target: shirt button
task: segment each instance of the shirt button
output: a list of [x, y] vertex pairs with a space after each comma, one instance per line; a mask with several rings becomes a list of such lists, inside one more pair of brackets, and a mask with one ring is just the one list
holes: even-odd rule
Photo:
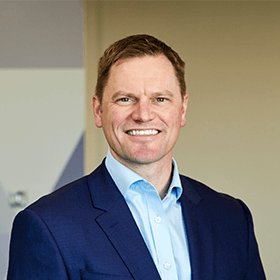
[[168, 199], [171, 197], [171, 193], [170, 192], [167, 196], [167, 200]]
[[160, 218], [162, 217], [157, 216], [155, 219], [156, 224], [157, 223], [160, 223], [162, 219]]
[[164, 266], [165, 269], [168, 270], [172, 267], [171, 266], [169, 263], [165, 263]]

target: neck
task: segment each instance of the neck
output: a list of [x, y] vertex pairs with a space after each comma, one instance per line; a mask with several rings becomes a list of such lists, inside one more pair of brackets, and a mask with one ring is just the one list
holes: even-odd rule
[[172, 180], [172, 155], [170, 154], [158, 161], [147, 164], [142, 164], [131, 162], [129, 162], [117, 159], [119, 161], [127, 167], [139, 175], [153, 185], [157, 190], [162, 200], [165, 196]]

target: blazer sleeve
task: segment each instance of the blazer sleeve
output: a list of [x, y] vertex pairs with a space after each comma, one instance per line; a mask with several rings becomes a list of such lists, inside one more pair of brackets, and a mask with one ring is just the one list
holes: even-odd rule
[[14, 221], [11, 237], [9, 259], [9, 264], [7, 280], [23, 280], [30, 279], [28, 280], [47, 279], [60, 279], [58, 280], [68, 279], [64, 263], [56, 243], [52, 235], [44, 221], [34, 212], [32, 210], [26, 209], [17, 215]]
[[248, 208], [245, 204], [245, 203], [240, 200], [238, 200], [241, 205], [242, 206], [245, 213], [247, 219], [248, 231], [248, 240], [247, 257], [248, 255], [247, 262], [246, 276], [245, 279], [248, 280], [264, 280], [266, 279], [264, 271], [260, 257], [258, 247], [258, 245], [255, 237], [252, 216]]

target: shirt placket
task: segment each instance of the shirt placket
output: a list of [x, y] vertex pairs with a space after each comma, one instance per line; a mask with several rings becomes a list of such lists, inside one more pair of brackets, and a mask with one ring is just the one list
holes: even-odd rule
[[162, 202], [156, 190], [151, 186], [147, 187], [146, 185], [145, 189], [147, 190], [143, 193], [146, 199], [149, 218], [150, 226], [156, 253], [158, 262], [156, 265], [162, 279], [169, 279], [176, 280], [178, 279], [176, 266], [172, 246], [170, 235], [166, 218], [165, 212], [163, 207]]

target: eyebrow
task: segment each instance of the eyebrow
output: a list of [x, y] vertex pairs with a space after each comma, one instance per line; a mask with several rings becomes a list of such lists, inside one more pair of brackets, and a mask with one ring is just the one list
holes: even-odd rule
[[152, 96], [163, 96], [174, 97], [174, 94], [168, 90], [164, 90], [166, 91], [161, 91], [153, 93], [152, 92]]
[[[136, 94], [134, 94], [129, 92], [121, 91], [122, 90], [115, 92], [112, 97], [112, 100], [114, 100], [120, 96], [123, 96], [133, 98], [138, 97], [134, 95]], [[159, 96], [165, 96], [174, 97], [174, 94], [168, 90], [164, 90], [166, 91], [153, 92], [151, 95], [152, 97]]]
[[112, 99], [113, 100], [114, 100], [120, 96], [130, 97], [134, 97], [135, 99], [135, 95], [132, 94], [132, 93], [121, 91], [117, 91], [117, 92], [113, 94]]

